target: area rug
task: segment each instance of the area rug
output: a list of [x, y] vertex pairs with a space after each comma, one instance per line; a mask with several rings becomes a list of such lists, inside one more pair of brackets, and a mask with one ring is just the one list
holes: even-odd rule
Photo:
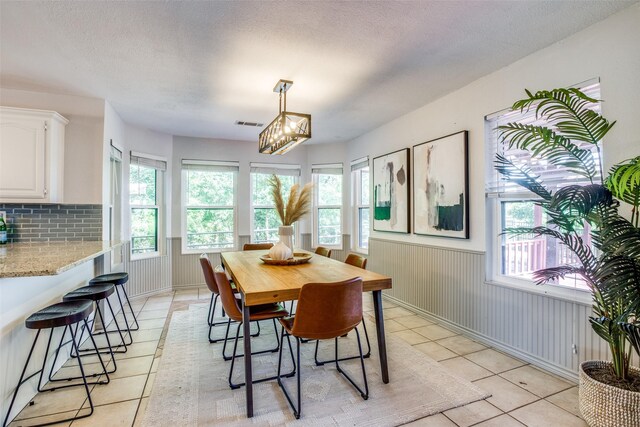
[[[454, 376], [429, 357], [397, 338], [387, 335], [387, 342], [390, 383], [385, 385], [381, 379], [375, 332], [370, 335], [373, 355], [365, 362], [369, 384], [369, 400], [363, 400], [358, 393], [336, 370], [334, 363], [318, 367], [313, 363], [315, 346], [311, 343], [303, 344], [301, 350], [303, 403], [301, 420], [296, 420], [282, 392], [275, 381], [254, 384], [254, 418], [245, 418], [245, 389], [230, 390], [227, 380], [230, 363], [221, 358], [222, 343], [210, 344], [207, 339], [207, 304], [192, 304], [187, 311], [173, 311], [162, 356], [143, 421], [143, 426], [201, 426], [214, 425], [243, 426], [395, 426], [489, 397], [487, 393], [464, 379]], [[277, 352], [253, 356], [254, 379], [274, 375], [277, 368]], [[274, 328], [272, 322], [262, 322], [260, 336], [252, 339], [252, 350], [266, 349], [275, 344]], [[357, 354], [355, 334], [351, 333], [348, 337], [340, 339], [340, 356]], [[341, 366], [360, 384], [362, 378], [359, 360], [341, 362]], [[332, 341], [321, 342], [319, 356], [323, 361], [331, 357], [334, 350]], [[243, 382], [243, 358], [238, 358], [233, 381]], [[291, 369], [291, 357], [285, 344], [284, 369]], [[295, 395], [295, 378], [284, 379], [289, 391]], [[224, 333], [224, 327], [215, 327], [218, 336]], [[368, 330], [376, 331], [372, 324]]]

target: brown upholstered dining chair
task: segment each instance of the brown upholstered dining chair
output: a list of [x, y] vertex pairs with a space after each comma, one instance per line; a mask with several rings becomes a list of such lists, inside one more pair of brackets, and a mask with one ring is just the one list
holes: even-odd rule
[[272, 248], [273, 247], [273, 243], [248, 243], [243, 245], [243, 251], [263, 250], [267, 250]]
[[[217, 266], [214, 272], [214, 277], [220, 292], [220, 299], [223, 306], [229, 319], [226, 330], [225, 337], [228, 337], [231, 321], [235, 321], [237, 324], [232, 356], [226, 356], [226, 352], [227, 340], [225, 340], [223, 348], [223, 355], [226, 360], [231, 360], [228, 381], [231, 389], [236, 389], [245, 385], [245, 383], [233, 383], [232, 379], [235, 362], [235, 359], [245, 355], [237, 355], [238, 340], [243, 337], [239, 335], [243, 322], [243, 317], [238, 298], [236, 298], [234, 290], [225, 273], [221, 266]], [[265, 320], [272, 320], [275, 332], [275, 336], [277, 344], [275, 348], [259, 351], [252, 352], [251, 356], [267, 353], [273, 353], [278, 351], [280, 347], [280, 341], [278, 337], [277, 325], [275, 320], [285, 317], [289, 315], [288, 311], [281, 305], [277, 303], [271, 303], [250, 307], [250, 322], [257, 322]], [[256, 383], [277, 378], [273, 376], [252, 381]], [[293, 376], [295, 372], [295, 365], [292, 371], [284, 376]], [[293, 353], [291, 349], [291, 356], [293, 360]]]
[[[350, 253], [345, 260], [345, 263], [364, 269], [366, 269], [367, 262], [367, 258], [357, 254]], [[363, 357], [365, 358], [369, 358], [371, 353], [371, 349], [370, 342], [366, 325], [363, 318], [362, 325], [364, 332], [367, 345], [367, 350]], [[333, 363], [333, 360], [322, 361], [318, 360], [318, 353], [319, 341], [316, 341], [315, 356], [315, 362], [318, 367], [327, 363]], [[359, 357], [358, 355], [340, 358], [340, 361], [347, 360], [355, 359]]]
[[[208, 338], [210, 343], [217, 343], [227, 339], [226, 335], [221, 338], [212, 338], [212, 331], [214, 326], [227, 325], [229, 320], [215, 321], [215, 311], [219, 295], [219, 290], [214, 277], [214, 270], [207, 254], [204, 253], [199, 256], [199, 261], [202, 268], [206, 284], [211, 293], [207, 322], [209, 327]], [[232, 283], [232, 287], [235, 294], [238, 295], [238, 291]], [[259, 335], [260, 330], [258, 325], [258, 332], [251, 335], [254, 337]], [[225, 311], [222, 307], [222, 315], [225, 316]]]
[[321, 246], [318, 246], [315, 251], [315, 254], [330, 258], [331, 256], [332, 250]]
[[[281, 345], [279, 353], [278, 370], [278, 383], [293, 410], [295, 418], [300, 418], [301, 412], [301, 380], [300, 347], [302, 338], [318, 340], [335, 339], [335, 362], [337, 370], [357, 389], [363, 399], [368, 399], [368, 386], [360, 337], [356, 327], [362, 320], [362, 279], [357, 277], [346, 281], [327, 283], [310, 283], [303, 285], [300, 291], [298, 302], [297, 311], [294, 317], [285, 317], [278, 319], [283, 328], [281, 335]], [[355, 328], [364, 383], [364, 391], [360, 388], [348, 374], [340, 368], [338, 354], [338, 338]], [[295, 366], [297, 366], [297, 407], [293, 402], [282, 381], [281, 371], [282, 363], [282, 356], [285, 335], [291, 352], [292, 352], [290, 336], [296, 337], [297, 351]]]

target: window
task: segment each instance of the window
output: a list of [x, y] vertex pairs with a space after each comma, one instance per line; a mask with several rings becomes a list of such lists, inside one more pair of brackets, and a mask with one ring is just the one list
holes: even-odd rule
[[[116, 147], [112, 143], [110, 149], [111, 149], [110, 158], [110, 174], [111, 178], [109, 212], [109, 231], [108, 236], [111, 241], [118, 241], [122, 240], [122, 201], [121, 197], [122, 191], [122, 150]], [[121, 246], [111, 250], [111, 266], [113, 267], [123, 263]]]
[[238, 162], [221, 162], [190, 160], [182, 160], [182, 253], [194, 253], [206, 250], [218, 250], [235, 247], [236, 241], [236, 185], [238, 169]]
[[274, 174], [280, 178], [282, 185], [286, 203], [291, 187], [299, 182], [300, 172], [300, 166], [296, 165], [276, 165], [253, 163], [251, 165], [251, 190], [252, 194], [251, 203], [252, 212], [251, 223], [251, 242], [278, 242], [278, 227], [282, 224], [274, 207], [269, 181], [270, 177]]
[[166, 169], [166, 162], [152, 156], [132, 152], [131, 155], [129, 184], [130, 188], [130, 201], [131, 251], [133, 258], [160, 254], [160, 247], [159, 229], [161, 231], [161, 212], [160, 208], [163, 191], [163, 174]]
[[[536, 125], [543, 124], [536, 119], [535, 107], [526, 112], [508, 110], [486, 117], [486, 130], [488, 143], [487, 186], [487, 196], [488, 210], [493, 216], [491, 232], [493, 259], [491, 278], [496, 281], [523, 285], [532, 284], [532, 275], [535, 270], [576, 262], [575, 256], [563, 245], [551, 237], [516, 236], [500, 234], [507, 228], [540, 226], [546, 223], [545, 211], [536, 204], [536, 196], [514, 183], [503, 180], [494, 168], [495, 155], [498, 153], [512, 160], [517, 164], [524, 164], [535, 174], [541, 177], [542, 182], [554, 192], [562, 186], [577, 184], [586, 184], [584, 177], [573, 175], [538, 158], [533, 158], [525, 151], [514, 148], [510, 149], [499, 140], [495, 130], [497, 126], [513, 122]], [[560, 287], [588, 290], [586, 284], [578, 277], [568, 277], [553, 284]], [[593, 81], [580, 88], [589, 96], [599, 100], [600, 92], [599, 83]], [[589, 229], [587, 225], [581, 232], [585, 242], [590, 243]], [[595, 158], [599, 162], [598, 150], [585, 144], [580, 148], [591, 149]], [[599, 112], [599, 105], [595, 104], [594, 109]]]
[[368, 157], [360, 159], [351, 162], [353, 213], [352, 228], [352, 247], [354, 251], [366, 252], [368, 249], [370, 222], [369, 195], [370, 197], [369, 164]]
[[327, 164], [325, 165], [313, 165], [312, 170], [314, 185], [314, 246], [321, 246], [341, 248], [342, 246], [342, 164]]

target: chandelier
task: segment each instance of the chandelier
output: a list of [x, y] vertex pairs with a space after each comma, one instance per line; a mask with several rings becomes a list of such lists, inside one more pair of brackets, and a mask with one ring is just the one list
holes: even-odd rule
[[294, 82], [280, 79], [272, 91], [279, 93], [279, 115], [259, 134], [259, 152], [265, 154], [283, 154], [311, 137], [311, 115], [309, 114], [291, 112], [287, 111], [286, 98], [286, 92]]

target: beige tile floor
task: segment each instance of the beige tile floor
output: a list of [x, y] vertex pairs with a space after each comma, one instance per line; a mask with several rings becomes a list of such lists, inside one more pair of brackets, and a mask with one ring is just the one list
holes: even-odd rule
[[[386, 332], [404, 340], [440, 363], [445, 368], [493, 394], [490, 398], [409, 423], [412, 427], [441, 426], [494, 426], [499, 427], [520, 426], [586, 426], [579, 416], [576, 385], [517, 359], [513, 358], [423, 318], [386, 300], [384, 306]], [[141, 422], [154, 381], [164, 342], [163, 330], [168, 326], [167, 318], [172, 302], [197, 300], [208, 301], [210, 294], [206, 288], [192, 288], [132, 301], [141, 329], [133, 334], [134, 342], [127, 353], [116, 355], [117, 370], [111, 377], [111, 384], [93, 386], [92, 391], [95, 413], [90, 417], [70, 423], [55, 425], [92, 426], [137, 426]], [[10, 426], [26, 426], [61, 419], [79, 413], [86, 413], [88, 406], [83, 390], [79, 387], [39, 394], [33, 400], [34, 404], [24, 408]], [[365, 319], [374, 331], [371, 298], [364, 298]], [[73, 359], [56, 375], [65, 375], [77, 368]], [[89, 357], [85, 363], [90, 372], [96, 372], [101, 366]]]

